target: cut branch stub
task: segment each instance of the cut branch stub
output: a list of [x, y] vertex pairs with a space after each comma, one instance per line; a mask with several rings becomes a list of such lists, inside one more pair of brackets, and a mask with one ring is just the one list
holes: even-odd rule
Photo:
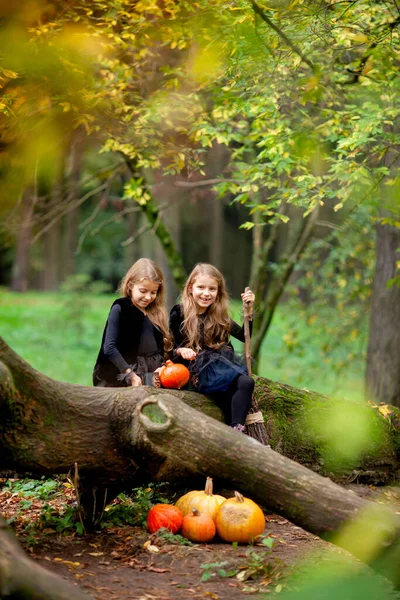
[[172, 424], [172, 416], [162, 399], [157, 399], [153, 397], [147, 398], [138, 405], [137, 410], [139, 415], [139, 419], [146, 431], [157, 432], [163, 432], [168, 430]]

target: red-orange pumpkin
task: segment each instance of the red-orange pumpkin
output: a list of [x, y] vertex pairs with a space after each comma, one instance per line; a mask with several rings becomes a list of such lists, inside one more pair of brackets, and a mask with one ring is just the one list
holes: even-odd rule
[[160, 529], [163, 528], [169, 529], [172, 533], [177, 533], [181, 527], [183, 519], [182, 511], [174, 505], [164, 504], [156, 504], [149, 510], [147, 518], [147, 525], [150, 533], [154, 533]]
[[159, 374], [161, 383], [163, 387], [173, 389], [179, 389], [188, 383], [190, 376], [189, 369], [188, 371], [187, 367], [181, 364], [176, 364], [167, 359], [165, 367], [163, 367]]
[[194, 542], [206, 542], [210, 541], [214, 538], [216, 531], [216, 527], [214, 521], [209, 515], [200, 513], [197, 509], [193, 508], [191, 514], [184, 516], [182, 524], [181, 535]]

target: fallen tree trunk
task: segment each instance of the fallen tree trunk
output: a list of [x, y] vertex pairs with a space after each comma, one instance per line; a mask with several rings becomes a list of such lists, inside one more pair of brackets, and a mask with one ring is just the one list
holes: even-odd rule
[[[154, 463], [148, 459], [144, 474], [131, 457], [127, 457], [116, 417], [121, 418], [125, 407], [128, 413], [149, 392], [143, 388], [134, 389], [90, 388], [57, 382], [46, 377], [32, 368], [0, 339], [0, 470], [12, 470], [44, 474], [66, 473], [77, 461], [81, 476], [82, 494], [85, 486], [84, 481], [89, 475], [99, 488], [104, 484], [109, 488], [123, 480], [150, 474], [155, 480], [180, 478], [179, 471], [175, 465], [172, 473], [167, 472], [171, 464], [154, 457]], [[340, 482], [359, 481], [376, 484], [387, 483], [395, 479], [399, 472], [399, 410], [391, 406], [389, 418], [384, 419], [377, 408], [352, 402], [335, 400], [314, 392], [299, 389], [258, 377], [256, 381], [256, 394], [259, 405], [264, 414], [271, 446], [279, 452], [321, 474]], [[223, 414], [214, 403], [202, 395], [185, 391], [170, 390], [172, 394], [197, 410], [223, 422]], [[367, 428], [360, 448], [347, 454], [343, 452], [344, 442], [355, 437], [351, 425], [361, 423]], [[340, 430], [335, 429], [334, 423], [340, 415], [345, 417], [339, 422]], [[104, 502], [99, 497], [97, 506]], [[187, 476], [186, 470], [180, 477]]]
[[[66, 473], [76, 462], [88, 490], [93, 489], [96, 506], [102, 504], [95, 491], [146, 475], [156, 480], [169, 480], [191, 473], [223, 477], [268, 508], [284, 516], [307, 530], [344, 547], [369, 564], [391, 553], [398, 554], [400, 525], [396, 515], [385, 507], [369, 503], [327, 479], [222, 424], [212, 417], [219, 416], [216, 407], [204, 397], [183, 392], [183, 396], [202, 410], [201, 414], [167, 391], [148, 388], [120, 389], [88, 388], [55, 382], [33, 370], [2, 341], [0, 355], [2, 362], [0, 373], [0, 469], [40, 473]], [[343, 526], [356, 519], [361, 519], [361, 534], [368, 537], [369, 554], [365, 555], [366, 541], [354, 546], [355, 536], [343, 534]], [[388, 576], [397, 583], [400, 570], [396, 567]], [[91, 517], [88, 508], [85, 516]]]
[[0, 598], [14, 600], [72, 600], [90, 600], [91, 597], [60, 577], [44, 569], [26, 556], [4, 521], [0, 515]]

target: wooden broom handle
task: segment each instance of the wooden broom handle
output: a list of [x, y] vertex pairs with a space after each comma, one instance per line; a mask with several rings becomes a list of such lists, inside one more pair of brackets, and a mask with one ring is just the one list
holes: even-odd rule
[[[248, 374], [250, 377], [252, 376], [251, 363], [250, 336], [249, 317], [250, 312], [249, 307], [249, 303], [245, 302], [243, 306], [244, 320], [244, 327], [245, 347], [246, 367], [247, 365]], [[246, 286], [245, 291], [247, 291], [251, 288], [247, 287]]]

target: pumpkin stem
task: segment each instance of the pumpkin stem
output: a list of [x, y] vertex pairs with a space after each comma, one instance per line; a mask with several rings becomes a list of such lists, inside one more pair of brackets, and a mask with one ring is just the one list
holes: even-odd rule
[[205, 487], [205, 494], [211, 496], [213, 495], [213, 481], [211, 477], [207, 477]]
[[199, 509], [193, 508], [192, 509], [193, 516], [196, 516], [197, 517], [201, 515], [201, 513], [197, 510]]
[[244, 501], [244, 499], [243, 495], [236, 491], [234, 492], [236, 500], [241, 503], [245, 502]]

